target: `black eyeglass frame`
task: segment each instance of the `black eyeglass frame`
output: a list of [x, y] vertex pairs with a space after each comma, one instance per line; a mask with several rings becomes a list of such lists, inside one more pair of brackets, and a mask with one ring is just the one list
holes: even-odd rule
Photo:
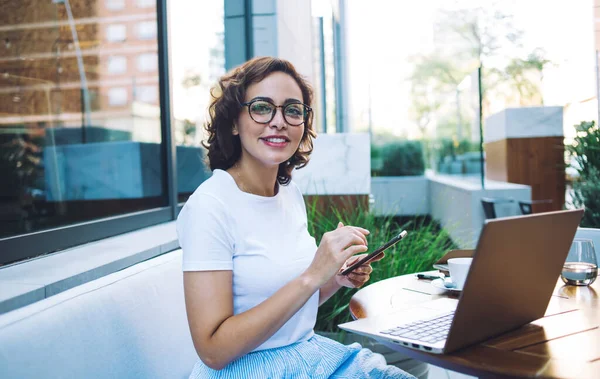
[[[239, 105], [247, 107], [249, 115], [253, 121], [262, 124], [267, 124], [271, 122], [274, 118], [277, 112], [277, 108], [281, 108], [283, 117], [286, 122], [287, 123], [292, 126], [299, 126], [305, 124], [310, 112], [312, 112], [312, 108], [309, 106], [301, 102], [292, 102], [282, 105], [276, 105], [271, 101], [267, 99], [261, 98], [255, 98], [248, 102], [242, 103]], [[274, 109], [269, 120], [264, 122], [259, 121], [255, 120], [249, 107], [254, 103], [259, 101], [265, 102], [273, 105]], [[305, 109], [305, 113], [302, 122], [298, 124], [290, 123], [286, 116], [285, 112], [285, 108], [292, 105], [303, 105]]]

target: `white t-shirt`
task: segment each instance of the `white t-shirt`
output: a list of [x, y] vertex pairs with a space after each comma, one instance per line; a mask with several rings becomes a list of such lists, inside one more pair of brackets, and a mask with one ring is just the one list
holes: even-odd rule
[[[280, 186], [277, 194], [272, 197], [262, 197], [241, 191], [230, 174], [217, 168], [209, 179], [202, 183], [190, 197], [178, 216], [177, 223], [178, 238], [183, 251], [183, 271], [232, 270], [234, 314], [240, 314], [261, 303], [290, 281], [300, 275], [310, 265], [317, 249], [315, 239], [308, 233], [306, 209], [301, 192], [293, 182], [286, 186]], [[312, 337], [318, 308], [319, 291], [317, 291], [293, 317], [287, 322], [270, 338], [253, 351], [284, 346]]]

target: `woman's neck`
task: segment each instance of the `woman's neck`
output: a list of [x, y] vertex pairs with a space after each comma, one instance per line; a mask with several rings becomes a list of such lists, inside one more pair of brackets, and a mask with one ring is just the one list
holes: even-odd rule
[[234, 179], [239, 189], [245, 192], [260, 196], [269, 197], [275, 196], [278, 190], [277, 179], [278, 166], [272, 167], [259, 167], [243, 160], [239, 160], [230, 168], [227, 171]]

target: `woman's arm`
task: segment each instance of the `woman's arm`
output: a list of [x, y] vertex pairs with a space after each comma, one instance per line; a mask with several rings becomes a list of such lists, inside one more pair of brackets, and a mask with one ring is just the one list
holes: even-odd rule
[[336, 293], [342, 286], [343, 285], [339, 285], [334, 275], [325, 285], [324, 285], [320, 288], [319, 299], [319, 306], [323, 304], [324, 303]]
[[365, 238], [366, 230], [354, 227], [344, 227], [325, 234], [311, 264], [305, 272], [285, 285], [263, 302], [245, 312], [233, 315], [232, 271], [200, 271], [184, 273], [184, 284], [186, 308], [191, 334], [197, 353], [205, 364], [214, 369], [221, 369], [235, 359], [251, 351], [273, 335], [304, 305], [313, 294], [333, 277], [348, 258], [354, 254], [366, 251]]
[[207, 366], [219, 370], [235, 359], [251, 351], [269, 338], [291, 318], [306, 302], [318, 288], [315, 280], [308, 275], [304, 274], [288, 283], [266, 300], [253, 308], [238, 315], [233, 315], [232, 271], [197, 271], [199, 272], [184, 272], [185, 303], [192, 337], [198, 355]]
[[[336, 293], [343, 285], [343, 283], [339, 283], [339, 279], [335, 277], [338, 275], [334, 275], [320, 288], [319, 299], [319, 307], [324, 303]], [[353, 263], [350, 262], [354, 262], [356, 258], [350, 257], [345, 263], [342, 267], [347, 267]], [[340, 229], [344, 226], [342, 222], [339, 222], [336, 229]], [[365, 241], [366, 244], [366, 238]], [[352, 286], [349, 287], [352, 288]]]
[[[336, 275], [332, 276], [320, 289], [319, 298], [319, 306], [326, 302], [330, 298], [342, 287], [355, 288], [359, 288], [370, 279], [370, 274], [373, 270], [370, 263], [375, 262], [384, 258], [385, 254], [381, 254], [380, 256], [372, 260], [368, 263], [362, 265], [346, 276]], [[367, 254], [360, 254], [351, 257], [346, 261], [340, 270], [340, 272], [347, 267], [351, 266], [353, 264], [359, 259], [365, 256]], [[342, 222], [339, 222], [337, 227], [338, 229], [344, 226]]]

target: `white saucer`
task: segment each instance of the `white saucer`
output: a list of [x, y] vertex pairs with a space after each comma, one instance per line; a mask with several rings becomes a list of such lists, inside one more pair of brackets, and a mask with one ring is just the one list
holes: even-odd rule
[[463, 290], [461, 289], [453, 288], [449, 288], [444, 285], [444, 279], [440, 278], [438, 279], [434, 279], [431, 283], [434, 287], [447, 291], [456, 292], [460, 292]]

